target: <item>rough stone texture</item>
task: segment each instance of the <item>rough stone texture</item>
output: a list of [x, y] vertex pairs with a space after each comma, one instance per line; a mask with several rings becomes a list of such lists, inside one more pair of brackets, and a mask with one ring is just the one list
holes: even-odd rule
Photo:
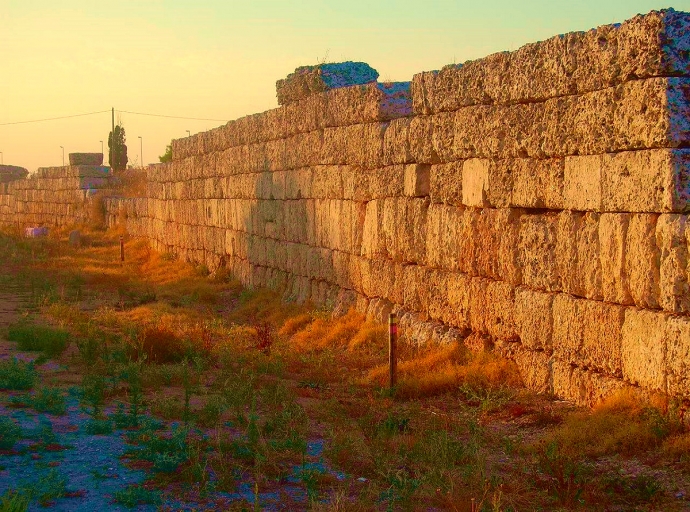
[[628, 308], [625, 314], [625, 319], [622, 331], [622, 368], [624, 380], [651, 390], [666, 392], [667, 388], [667, 341], [665, 334], [667, 315], [651, 311]]
[[378, 72], [365, 63], [361, 62], [342, 62], [299, 67], [285, 79], [277, 80], [276, 85], [278, 103], [282, 105], [298, 101], [312, 94], [336, 88], [375, 82], [378, 77]]
[[690, 68], [688, 28], [690, 24], [690, 15], [670, 9], [635, 17], [621, 24], [605, 25], [589, 31], [559, 35], [543, 41], [526, 45], [514, 52], [499, 53], [460, 65], [449, 65], [438, 71], [422, 73], [414, 76], [412, 84], [414, 112], [420, 114], [457, 110], [464, 106], [489, 103], [504, 104], [543, 100], [560, 96], [585, 93], [620, 84], [632, 79], [662, 76], [687, 75]]
[[0, 165], [0, 183], [8, 183], [8, 182], [26, 178], [29, 173], [27, 169], [21, 167], [9, 165]]
[[69, 153], [69, 162], [71, 166], [85, 165], [94, 166], [101, 166], [103, 163], [103, 153]]

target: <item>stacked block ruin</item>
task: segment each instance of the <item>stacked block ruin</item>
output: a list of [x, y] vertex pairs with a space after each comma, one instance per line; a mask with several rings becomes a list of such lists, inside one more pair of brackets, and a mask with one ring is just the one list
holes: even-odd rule
[[[516, 361], [528, 386], [588, 405], [624, 386], [690, 399], [690, 289], [689, 285], [690, 135], [690, 15], [669, 10], [639, 16], [624, 23], [555, 37], [511, 52], [415, 75], [411, 83], [378, 84], [361, 63], [302, 68], [278, 84], [279, 108], [233, 121], [213, 130], [173, 142], [173, 162], [148, 170], [148, 195], [141, 199], [114, 198], [106, 201], [111, 225], [125, 218], [129, 233], [149, 238], [156, 248], [213, 269], [225, 265], [248, 286], [276, 288], [291, 300], [309, 300], [344, 310], [353, 305], [379, 321], [395, 310], [410, 342], [463, 340], [467, 345], [492, 348]], [[335, 78], [345, 70], [357, 85], [344, 86]]]
[[69, 166], [41, 168], [35, 173], [29, 176], [25, 168], [18, 172], [4, 172], [0, 165], [0, 225], [24, 228], [28, 226], [60, 226], [87, 222], [93, 210], [89, 205], [96, 192], [101, 189], [107, 189], [110, 185], [110, 168], [102, 166], [102, 155], [89, 153], [71, 153]]

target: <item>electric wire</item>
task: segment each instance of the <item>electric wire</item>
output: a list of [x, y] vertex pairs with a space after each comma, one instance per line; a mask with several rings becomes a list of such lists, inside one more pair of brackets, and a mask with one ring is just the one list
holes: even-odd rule
[[110, 110], [104, 110], [106, 111], [101, 111], [79, 114], [40, 119], [33, 120], [21, 121], [10, 122], [0, 123], [0, 126], [23, 124], [57, 120], [71, 118], [86, 116], [110, 112]]

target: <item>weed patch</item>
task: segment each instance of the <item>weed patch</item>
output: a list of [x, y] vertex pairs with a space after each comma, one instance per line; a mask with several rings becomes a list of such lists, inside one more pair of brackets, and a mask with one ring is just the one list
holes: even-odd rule
[[39, 351], [43, 352], [49, 357], [54, 357], [63, 353], [67, 346], [69, 339], [69, 333], [63, 330], [45, 326], [21, 323], [10, 326], [8, 333], [8, 340], [17, 342], [19, 350], [28, 351]]
[[11, 390], [27, 390], [33, 388], [37, 378], [37, 373], [33, 363], [29, 363], [18, 360], [16, 357], [11, 360], [0, 361], [0, 389]]

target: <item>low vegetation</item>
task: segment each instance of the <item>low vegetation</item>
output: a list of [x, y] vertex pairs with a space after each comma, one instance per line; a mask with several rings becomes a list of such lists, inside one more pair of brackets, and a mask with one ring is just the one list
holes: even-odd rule
[[[387, 388], [387, 330], [353, 310], [338, 318], [310, 305], [283, 304], [279, 296], [268, 290], [246, 291], [224, 271], [209, 276], [207, 269], [184, 264], [167, 255], [154, 253], [142, 240], [127, 240], [125, 265], [119, 265], [118, 232], [86, 232], [82, 248], [69, 248], [57, 239], [27, 241], [0, 234], [0, 260], [9, 262], [4, 277], [32, 289], [33, 310], [7, 328], [6, 336], [16, 353], [33, 353], [33, 362], [15, 356], [0, 361], [0, 403], [61, 416], [72, 396], [89, 418], [84, 427], [90, 434], [123, 436], [129, 446], [121, 462], [148, 474], [144, 485], [127, 486], [113, 495], [112, 501], [131, 508], [141, 504], [162, 505], [167, 498], [194, 495], [200, 507], [210, 507], [218, 493], [232, 493], [236, 500], [223, 506], [229, 510], [254, 510], [271, 506], [271, 498], [292, 510], [684, 510], [688, 502], [676, 496], [690, 480], [690, 434], [682, 418], [683, 404], [627, 393], [618, 394], [590, 411], [523, 390], [515, 364], [487, 352], [475, 353], [460, 344], [400, 348], [399, 381], [394, 391]], [[47, 504], [70, 492], [57, 471], [32, 488], [13, 489], [0, 498], [0, 510], [24, 510], [32, 502]], [[27, 433], [11, 418], [0, 416], [0, 452], [13, 450], [19, 440], [31, 438], [36, 447], [50, 446], [51, 429]], [[45, 383], [40, 374], [44, 361], [54, 361], [70, 369]]]

